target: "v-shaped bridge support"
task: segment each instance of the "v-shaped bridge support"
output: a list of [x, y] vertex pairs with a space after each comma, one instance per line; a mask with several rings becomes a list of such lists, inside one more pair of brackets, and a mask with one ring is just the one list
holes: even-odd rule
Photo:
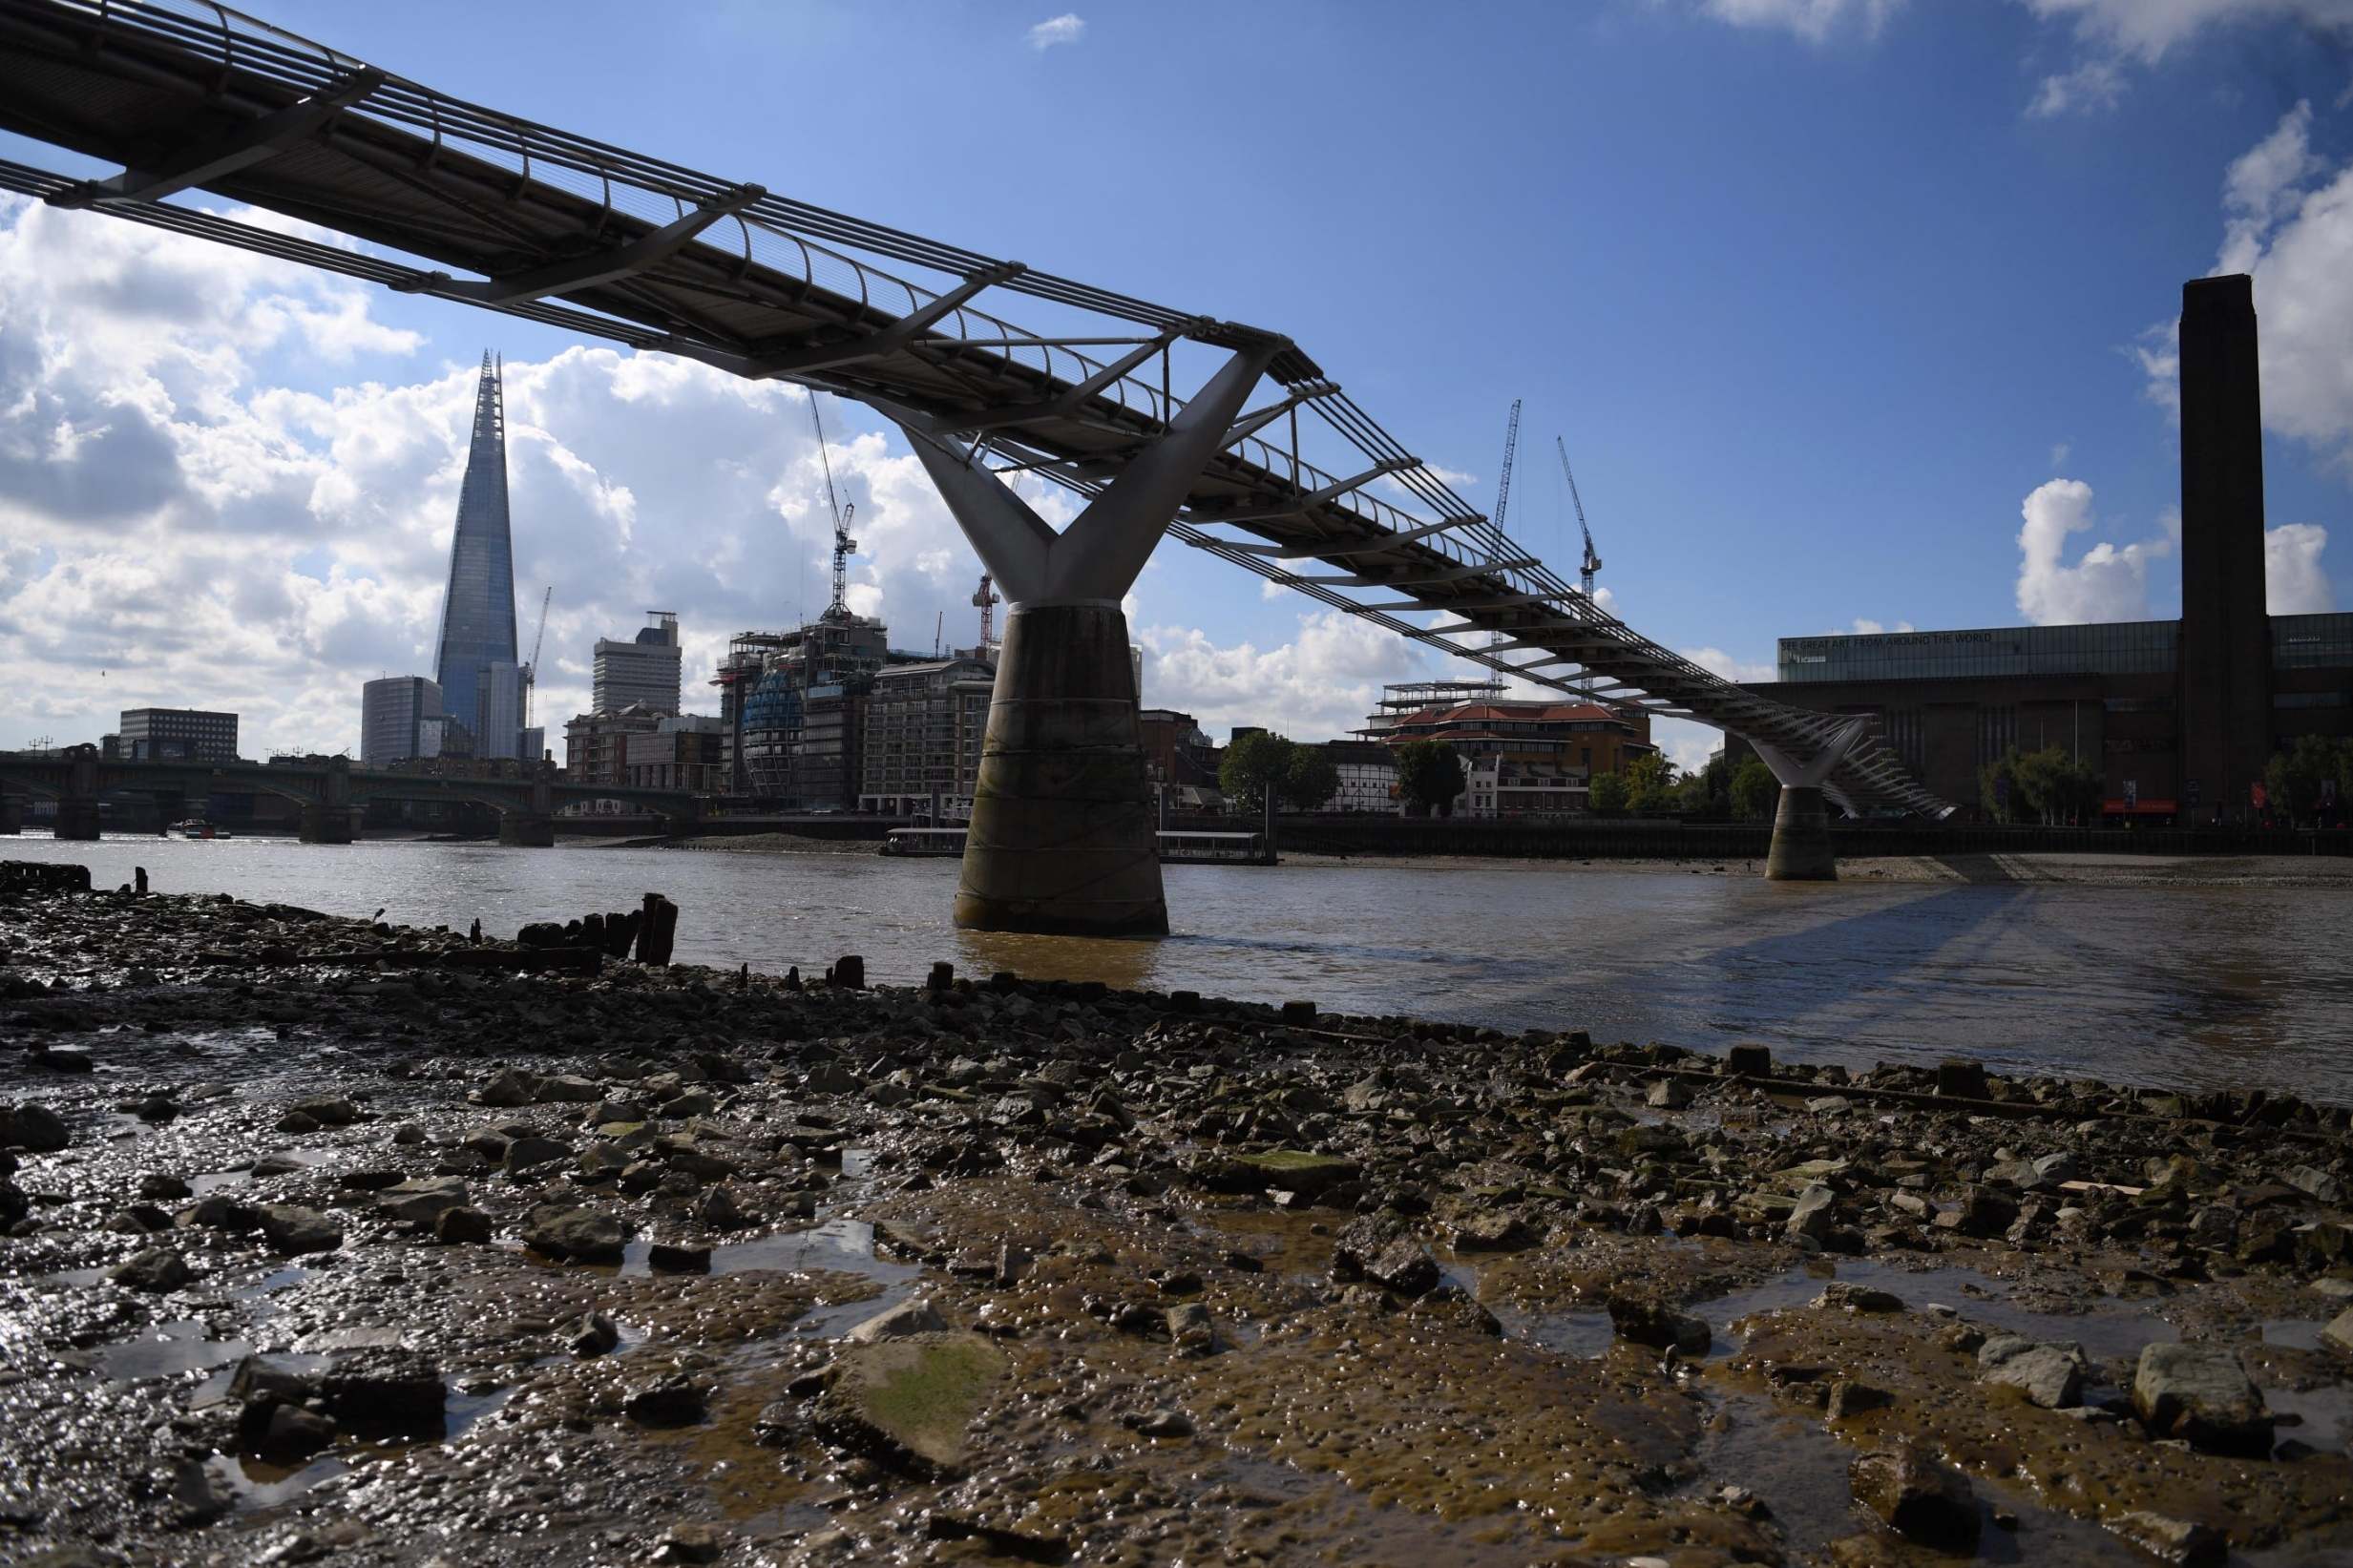
[[1768, 880], [1837, 880], [1836, 857], [1829, 834], [1826, 794], [1837, 793], [1826, 782], [1870, 724], [1866, 717], [1855, 716], [1833, 731], [1813, 755], [1800, 761], [1781, 748], [1752, 738], [1749, 743], [1781, 784], [1767, 864]]
[[1277, 340], [1237, 352], [1146, 449], [1132, 457], [1073, 522], [1059, 533], [982, 465], [946, 424], [888, 407], [1009, 604], [955, 909], [956, 925], [966, 929], [1108, 935], [1166, 935], [1167, 917], [1137, 718], [1139, 695], [1122, 601], [1208, 463], [1227, 445], [1234, 419], [1282, 344]]

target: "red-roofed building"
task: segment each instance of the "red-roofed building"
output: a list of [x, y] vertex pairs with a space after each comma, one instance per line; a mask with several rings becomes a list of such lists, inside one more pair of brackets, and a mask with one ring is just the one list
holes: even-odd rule
[[1586, 810], [1589, 781], [1597, 773], [1620, 772], [1637, 756], [1653, 753], [1648, 714], [1573, 700], [1513, 700], [1483, 693], [1473, 700], [1418, 705], [1386, 701], [1359, 734], [1394, 747], [1418, 740], [1446, 741], [1462, 759], [1468, 785], [1455, 811], [1461, 817], [1508, 817], [1572, 813]]

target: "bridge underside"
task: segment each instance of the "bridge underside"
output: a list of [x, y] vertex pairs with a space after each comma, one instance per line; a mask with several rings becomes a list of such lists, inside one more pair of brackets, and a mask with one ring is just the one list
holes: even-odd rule
[[[232, 13], [67, 0], [0, 0], [0, 127], [119, 166], [119, 174], [89, 181], [0, 160], [0, 188], [267, 254], [412, 293], [466, 303], [645, 351], [675, 353], [746, 378], [785, 380], [865, 402], [899, 423], [1017, 610], [1116, 601], [1164, 533], [1418, 642], [1542, 688], [1735, 731], [1801, 765], [1831, 756], [1820, 794], [1851, 810], [1950, 811], [1845, 721], [1756, 698], [1633, 631], [1502, 533], [1279, 334], [1172, 309], [809, 205], [463, 102]], [[1078, 494], [1105, 525], [1067, 549], [1013, 493], [1031, 475]], [[975, 830], [965, 890], [1005, 883], [991, 856], [1041, 861], [1058, 847], [1027, 830]], [[1002, 666], [990, 732], [1039, 737], [1014, 710], [1058, 698]], [[364, 241], [356, 248], [193, 204], [196, 189]], [[1087, 774], [1081, 745], [1058, 763], [1024, 763], [1027, 791]], [[980, 296], [1022, 296], [1046, 324], [1024, 328], [976, 304]], [[1133, 851], [1149, 855], [1148, 826], [1118, 828]]]

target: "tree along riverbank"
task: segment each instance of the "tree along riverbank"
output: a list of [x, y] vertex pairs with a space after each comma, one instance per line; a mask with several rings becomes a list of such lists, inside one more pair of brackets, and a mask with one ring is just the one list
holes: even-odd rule
[[1989, 1532], [2023, 1560], [2115, 1563], [2353, 1550], [2348, 1113], [2252, 1092], [2170, 1094], [1946, 1067], [1850, 1070], [1595, 1041], [1569, 1026], [1518, 1033], [936, 971], [922, 984], [868, 987], [863, 963], [784, 978], [614, 960], [554, 930], [535, 949], [218, 899], [16, 890], [0, 893], [0, 1314], [12, 1328], [0, 1402], [0, 1497], [11, 1548], [225, 1563], [351, 1554], [375, 1562], [1160, 1560], [1246, 1553], [1263, 1560], [1920, 1562]]

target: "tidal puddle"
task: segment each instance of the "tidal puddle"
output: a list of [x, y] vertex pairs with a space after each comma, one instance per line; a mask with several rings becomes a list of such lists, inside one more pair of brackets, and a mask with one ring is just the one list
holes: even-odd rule
[[344, 1473], [348, 1467], [345, 1461], [331, 1457], [319, 1458], [298, 1468], [272, 1465], [259, 1459], [217, 1454], [207, 1461], [207, 1467], [223, 1479], [235, 1495], [238, 1512], [255, 1512], [291, 1501], [328, 1478]]
[[2128, 1305], [2098, 1297], [2082, 1314], [2035, 1310], [2009, 1300], [2014, 1285], [1969, 1269], [1947, 1266], [1910, 1271], [1873, 1260], [1821, 1258], [1765, 1284], [1696, 1305], [1691, 1309], [1709, 1323], [1716, 1337], [1710, 1355], [1720, 1357], [1736, 1352], [1739, 1343], [1730, 1326], [1752, 1314], [1808, 1307], [1833, 1280], [1889, 1292], [1913, 1312], [1935, 1304], [1952, 1307], [1960, 1318], [1993, 1331], [2021, 1334], [2037, 1341], [2076, 1342], [2095, 1360], [2134, 1359], [2146, 1344], [2177, 1340], [2178, 1330], [2165, 1320]]
[[106, 1376], [122, 1382], [210, 1369], [241, 1359], [251, 1352], [251, 1346], [243, 1340], [215, 1340], [208, 1337], [210, 1329], [203, 1321], [190, 1319], [158, 1324], [151, 1333], [130, 1341], [105, 1347], [99, 1353], [101, 1368]]
[[[255, 1165], [262, 1160], [290, 1160], [303, 1167], [315, 1167], [326, 1163], [334, 1157], [334, 1151], [315, 1148], [296, 1148], [266, 1152], [256, 1161], [230, 1170], [203, 1173], [187, 1178], [193, 1197], [200, 1198], [216, 1191], [255, 1180]], [[278, 1171], [259, 1178], [269, 1181], [273, 1176], [292, 1173]]]
[[1506, 1342], [1525, 1344], [1538, 1349], [1573, 1358], [1594, 1359], [1606, 1354], [1615, 1339], [1612, 1322], [1606, 1308], [1579, 1308], [1563, 1311], [1531, 1312], [1502, 1304], [1487, 1304], [1491, 1312], [1502, 1326]]

